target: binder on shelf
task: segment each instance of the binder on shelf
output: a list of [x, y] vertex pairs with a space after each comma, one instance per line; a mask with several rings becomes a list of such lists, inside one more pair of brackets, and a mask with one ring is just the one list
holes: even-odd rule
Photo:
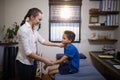
[[119, 11], [120, 7], [120, 0], [101, 0], [99, 3], [99, 9], [102, 11]]
[[114, 11], [114, 6], [115, 2], [112, 0], [111, 0], [110, 4], [111, 6], [110, 11]]
[[111, 0], [108, 0], [107, 11], [111, 11]]
[[115, 18], [115, 25], [119, 25], [119, 15], [117, 14]]

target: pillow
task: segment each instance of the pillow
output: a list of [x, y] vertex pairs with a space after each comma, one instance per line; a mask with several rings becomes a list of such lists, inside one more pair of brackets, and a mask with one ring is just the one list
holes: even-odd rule
[[[57, 55], [56, 53], [56, 58], [57, 60], [61, 58], [64, 54], [62, 53], [58, 53]], [[87, 57], [82, 53], [80, 53], [80, 59], [86, 59]]]
[[65, 54], [62, 53], [58, 53], [60, 54], [56, 54], [56, 60], [58, 60]]
[[80, 59], [86, 59], [87, 57], [82, 53], [80, 53]]

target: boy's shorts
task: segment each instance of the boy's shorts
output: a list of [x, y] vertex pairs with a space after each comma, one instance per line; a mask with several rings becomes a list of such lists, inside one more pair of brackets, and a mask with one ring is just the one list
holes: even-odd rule
[[69, 65], [68, 64], [63, 62], [64, 63], [61, 63], [58, 69], [59, 69], [59, 73], [63, 75], [67, 74], [71, 74], [70, 73]]

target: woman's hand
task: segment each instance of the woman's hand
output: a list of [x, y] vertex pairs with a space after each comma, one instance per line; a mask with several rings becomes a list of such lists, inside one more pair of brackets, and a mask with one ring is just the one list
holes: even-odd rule
[[43, 68], [45, 71], [48, 66], [52, 66], [54, 63], [55, 62], [51, 60], [49, 61], [53, 64], [51, 65], [45, 64], [43, 67]]
[[45, 64], [46, 62], [47, 66], [49, 66], [53, 65], [53, 61], [49, 60], [46, 59]]
[[62, 47], [61, 48], [65, 46], [64, 44], [60, 43], [59, 42], [58, 47]]

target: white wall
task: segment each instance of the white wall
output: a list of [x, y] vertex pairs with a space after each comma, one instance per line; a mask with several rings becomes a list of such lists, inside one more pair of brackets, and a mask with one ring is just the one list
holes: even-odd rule
[[[118, 40], [116, 44], [116, 48], [120, 51], [120, 26], [118, 27], [118, 29], [115, 30], [115, 37]], [[119, 14], [119, 21], [120, 21], [120, 14]], [[120, 22], [119, 22], [119, 25], [120, 25]], [[120, 8], [119, 8], [120, 9]], [[120, 11], [120, 10], [119, 11]]]
[[[5, 21], [4, 20], [4, 0], [0, 0], [0, 33], [2, 31], [2, 27], [3, 27]], [[0, 46], [0, 71], [1, 73], [3, 59], [3, 47]], [[2, 37], [2, 32], [0, 35], [0, 40], [1, 42], [3, 35]]]
[[[4, 16], [4, 12], [5, 8], [4, 10], [5, 5], [4, 4], [4, 0], [0, 0], [0, 33], [2, 31], [2, 27], [3, 27], [5, 23], [4, 24], [5, 20], [4, 22], [5, 19]], [[2, 41], [2, 37], [3, 37], [1, 33], [0, 35], [0, 41]]]
[[[26, 14], [29, 8], [36, 7], [42, 10], [44, 15], [43, 16], [42, 27], [39, 31], [40, 35], [41, 34], [47, 41], [49, 37], [49, 28], [48, 24], [49, 18], [49, 13], [48, 0], [5, 0], [5, 9], [4, 7], [5, 14], [3, 14], [3, 16], [1, 16], [0, 14], [0, 17], [3, 17], [4, 15], [5, 19], [5, 21], [3, 22], [7, 27], [14, 23], [15, 22], [17, 22], [19, 25]], [[92, 31], [88, 28], [89, 20], [89, 9], [93, 7], [98, 7], [98, 3], [97, 1], [93, 2], [89, 0], [83, 0], [82, 5], [81, 14], [82, 12], [81, 16], [82, 20], [81, 29], [81, 43], [75, 43], [75, 44], [79, 51], [80, 52], [84, 53], [88, 58], [89, 62], [90, 60], [89, 55], [89, 51], [96, 50], [94, 51], [102, 50], [100, 49], [104, 46], [102, 45], [93, 45], [89, 44], [88, 39], [89, 34], [93, 32], [94, 31]], [[39, 45], [39, 52], [42, 52], [43, 56], [44, 57], [50, 59], [55, 59], [55, 54], [58, 53], [62, 53], [63, 51], [63, 49], [62, 48], [52, 47], [45, 46], [41, 45]], [[110, 33], [114, 34], [114, 33], [112, 30]], [[96, 31], [94, 32], [98, 32], [100, 31]]]

